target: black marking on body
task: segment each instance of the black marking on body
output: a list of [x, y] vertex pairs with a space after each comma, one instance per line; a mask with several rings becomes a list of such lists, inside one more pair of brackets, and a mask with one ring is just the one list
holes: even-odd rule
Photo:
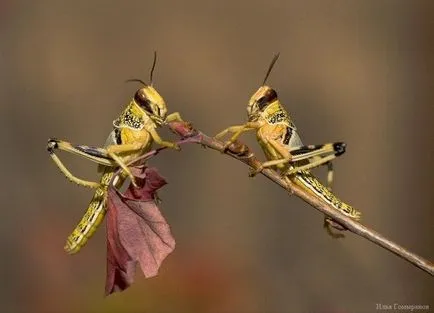
[[320, 149], [324, 147], [324, 145], [307, 145], [309, 146], [304, 146], [299, 148], [296, 150], [291, 151], [291, 154], [296, 155], [304, 154], [305, 153], [312, 152], [312, 151]]
[[134, 128], [139, 128], [142, 124], [142, 120], [139, 118], [135, 116], [129, 112], [124, 116], [124, 118], [123, 122], [129, 126], [133, 127]]
[[107, 155], [98, 148], [81, 145], [77, 145], [79, 146], [76, 146], [76, 149], [89, 155], [97, 157], [106, 159], [110, 159]]
[[285, 111], [281, 109], [282, 110], [280, 110], [276, 112], [268, 118], [268, 122], [271, 124], [274, 124], [282, 122], [288, 122], [288, 117]]
[[114, 136], [116, 144], [120, 145], [121, 144], [122, 144], [121, 134], [121, 130], [119, 128], [115, 128], [114, 131]]
[[132, 111], [131, 107], [130, 107], [124, 111], [119, 118], [114, 121], [113, 124], [116, 127], [120, 127], [127, 126], [134, 129], [138, 129], [139, 130], [143, 128], [144, 124], [144, 122], [142, 118], [135, 115]]
[[286, 127], [286, 131], [282, 142], [284, 145], [288, 145], [293, 132], [292, 128], [288, 127]]

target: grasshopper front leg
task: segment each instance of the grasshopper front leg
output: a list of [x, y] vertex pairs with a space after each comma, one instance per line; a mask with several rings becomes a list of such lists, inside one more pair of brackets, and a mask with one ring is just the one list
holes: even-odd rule
[[[135, 177], [134, 176], [129, 169], [124, 160], [128, 155], [135, 153], [140, 150], [146, 147], [147, 143], [136, 142], [138, 143], [125, 144], [115, 145], [111, 145], [106, 148], [107, 153], [123, 170], [127, 174], [130, 179], [132, 184], [136, 187], [138, 186], [135, 181]], [[123, 156], [122, 158], [117, 154], [122, 154]]]
[[153, 140], [158, 144], [162, 146], [174, 149], [178, 151], [180, 150], [180, 149], [179, 145], [173, 142], [165, 141], [163, 140], [154, 128], [150, 128], [152, 129], [148, 130]]
[[169, 123], [174, 121], [183, 122], [183, 118], [182, 120], [181, 116], [179, 112], [174, 112], [170, 114], [166, 117], [165, 122], [168, 123]]
[[242, 133], [248, 131], [255, 130], [259, 128], [263, 125], [263, 123], [257, 122], [248, 122], [242, 125], [232, 126], [225, 129], [219, 133], [215, 136], [214, 137], [215, 139], [219, 139], [223, 137], [228, 133], [232, 133], [233, 134], [231, 138], [227, 141], [225, 143], [223, 148], [223, 152], [227, 150], [229, 146], [235, 142]]

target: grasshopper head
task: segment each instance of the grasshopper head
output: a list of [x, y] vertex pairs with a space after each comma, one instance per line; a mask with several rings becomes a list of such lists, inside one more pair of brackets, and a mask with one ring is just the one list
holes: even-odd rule
[[140, 89], [134, 94], [133, 102], [141, 109], [142, 113], [152, 119], [156, 124], [161, 125], [164, 123], [167, 113], [167, 108], [164, 100], [160, 94], [152, 86], [146, 85]]
[[148, 117], [155, 123], [160, 126], [165, 123], [167, 112], [167, 108], [164, 100], [160, 94], [156, 90], [152, 85], [153, 79], [153, 73], [155, 68], [157, 57], [156, 51], [154, 51], [154, 58], [152, 66], [150, 73], [150, 83], [149, 85], [139, 79], [130, 79], [126, 82], [139, 82], [144, 86], [138, 90], [137, 90], [132, 101], [135, 104], [139, 107], [143, 117]]
[[249, 121], [257, 121], [262, 114], [267, 108], [270, 105], [277, 101], [277, 94], [273, 88], [264, 85], [259, 88], [253, 95], [250, 100], [247, 107], [247, 112]]
[[247, 110], [249, 121], [256, 121], [263, 115], [262, 113], [272, 104], [277, 101], [277, 94], [274, 89], [265, 85], [268, 78], [275, 63], [279, 57], [279, 52], [273, 58], [269, 66], [264, 79], [261, 87], [255, 92], [251, 98], [247, 107]]

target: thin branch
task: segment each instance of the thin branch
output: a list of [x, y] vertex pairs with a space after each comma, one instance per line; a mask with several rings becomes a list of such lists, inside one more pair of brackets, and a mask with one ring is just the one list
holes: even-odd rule
[[[298, 186], [292, 183], [288, 186], [286, 181], [282, 179], [276, 171], [268, 169], [263, 169], [260, 173], [289, 192], [297, 196], [322, 213], [328, 216], [351, 232], [364, 238], [378, 245], [402, 258], [417, 267], [434, 276], [434, 267], [433, 263], [423, 258], [392, 241], [386, 238], [379, 233], [344, 215], [314, 195], [309, 193]], [[168, 125], [172, 131], [179, 135], [183, 139], [177, 144], [193, 143], [197, 143], [230, 156], [255, 169], [259, 167], [260, 163], [246, 145], [236, 142], [230, 146], [227, 151], [223, 151], [224, 147], [224, 143], [206, 135], [192, 128], [191, 124], [180, 122], [173, 122]], [[130, 163], [142, 162], [154, 156], [160, 151], [166, 148], [160, 148], [147, 153]]]

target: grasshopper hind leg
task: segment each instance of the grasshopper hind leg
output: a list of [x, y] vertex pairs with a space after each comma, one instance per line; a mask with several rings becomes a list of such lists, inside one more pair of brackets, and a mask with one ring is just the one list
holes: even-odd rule
[[66, 177], [70, 181], [79, 185], [90, 188], [96, 188], [100, 187], [100, 183], [84, 180], [77, 177], [71, 173], [55, 153], [56, 148], [57, 149], [75, 154], [84, 157], [97, 163], [103, 166], [111, 166], [112, 162], [102, 153], [102, 149], [98, 148], [93, 148], [85, 146], [75, 146], [68, 142], [62, 140], [54, 139], [49, 139], [47, 146], [47, 150], [55, 164]]
[[324, 222], [323, 226], [326, 231], [328, 235], [334, 239], [344, 238], [345, 236], [342, 232], [348, 229], [346, 229], [346, 228], [341, 225], [337, 223], [332, 219], [326, 216], [324, 218]]
[[[326, 216], [324, 216], [324, 221], [323, 226], [329, 236], [335, 239], [343, 238], [346, 236], [340, 232], [347, 230], [343, 227], [343, 226], [337, 223], [332, 219]], [[327, 189], [332, 192], [332, 187], [334, 176], [334, 171], [332, 162], [329, 162], [325, 165], [327, 165]]]
[[81, 179], [75, 176], [67, 169], [54, 152], [50, 152], [50, 156], [53, 160], [57, 167], [58, 167], [68, 180], [78, 185], [90, 188], [96, 188], [100, 187], [100, 183], [96, 182], [88, 181]]
[[332, 187], [334, 178], [334, 170], [332, 162], [329, 162], [325, 165], [327, 165], [327, 187], [329, 191], [332, 191]]

